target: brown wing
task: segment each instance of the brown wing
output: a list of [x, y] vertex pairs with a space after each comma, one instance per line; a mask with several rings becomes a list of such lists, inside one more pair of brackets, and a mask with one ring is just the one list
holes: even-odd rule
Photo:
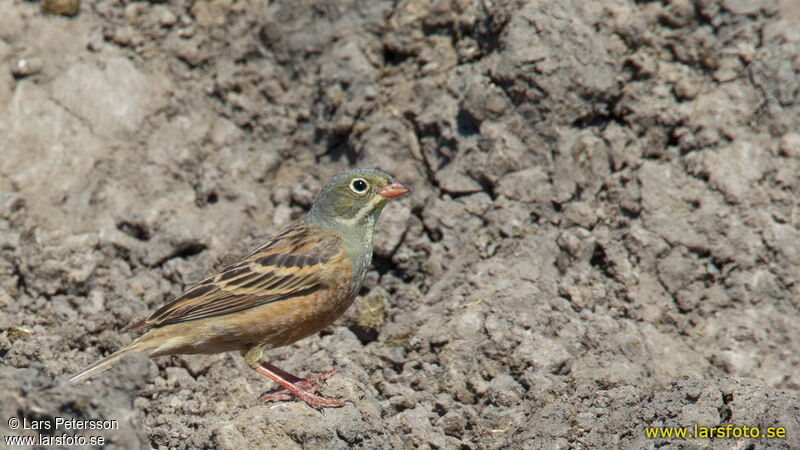
[[303, 221], [287, 228], [242, 260], [225, 268], [195, 285], [145, 319], [125, 328], [125, 332], [193, 320], [203, 319], [232, 313], [273, 302], [310, 294], [326, 284], [321, 266], [334, 260], [341, 249], [341, 239], [329, 232], [316, 228], [311, 228]]

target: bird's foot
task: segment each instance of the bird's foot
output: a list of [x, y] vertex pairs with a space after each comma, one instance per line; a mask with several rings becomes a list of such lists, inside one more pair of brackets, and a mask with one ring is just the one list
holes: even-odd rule
[[289, 401], [298, 398], [304, 401], [310, 406], [316, 409], [321, 409], [324, 407], [340, 407], [344, 405], [344, 401], [340, 399], [329, 398], [320, 396], [315, 394], [310, 390], [298, 389], [294, 390], [280, 389], [276, 392], [270, 391], [266, 392], [260, 396], [260, 401], [265, 403], [272, 402]]
[[[306, 402], [309, 406], [319, 409], [326, 407], [340, 407], [344, 405], [344, 400], [327, 398], [315, 394], [322, 386], [327, 378], [338, 372], [340, 368], [335, 368], [317, 376], [306, 378], [299, 378], [291, 375], [265, 362], [263, 362], [255, 369], [261, 373], [268, 376], [283, 386], [263, 393], [258, 399], [262, 402], [273, 402], [286, 401], [298, 398]], [[280, 378], [276, 380], [276, 376]]]
[[[307, 378], [300, 378], [295, 381], [291, 382], [294, 386], [304, 390], [310, 393], [314, 393], [321, 388], [327, 378], [340, 371], [340, 368], [335, 368], [322, 374]], [[288, 394], [289, 390], [283, 386], [278, 388], [264, 392], [261, 396], [262, 401], [273, 401], [264, 399], [274, 394]]]

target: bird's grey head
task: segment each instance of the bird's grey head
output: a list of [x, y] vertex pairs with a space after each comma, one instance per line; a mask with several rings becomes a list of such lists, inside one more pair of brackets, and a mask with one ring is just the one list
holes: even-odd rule
[[316, 199], [306, 218], [309, 223], [340, 229], [344, 231], [368, 231], [371, 235], [372, 228], [381, 212], [390, 199], [401, 196], [411, 191], [410, 187], [395, 181], [391, 175], [381, 170], [370, 168], [358, 168], [345, 171], [332, 178], [324, 187]]

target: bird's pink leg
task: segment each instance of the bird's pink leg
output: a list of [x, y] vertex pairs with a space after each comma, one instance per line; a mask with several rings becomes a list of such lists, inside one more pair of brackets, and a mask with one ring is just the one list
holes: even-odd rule
[[344, 405], [344, 401], [337, 399], [331, 399], [315, 395], [315, 393], [326, 379], [338, 371], [338, 369], [334, 369], [318, 376], [307, 378], [299, 378], [265, 361], [263, 361], [253, 368], [258, 372], [270, 378], [282, 386], [282, 389], [266, 392], [260, 396], [260, 400], [264, 402], [279, 401], [285, 401], [294, 398], [299, 398], [306, 402], [309, 406], [319, 409], [323, 407], [339, 407]]

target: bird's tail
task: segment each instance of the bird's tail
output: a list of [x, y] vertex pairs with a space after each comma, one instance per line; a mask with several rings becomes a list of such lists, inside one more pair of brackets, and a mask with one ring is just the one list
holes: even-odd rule
[[124, 356], [133, 352], [140, 352], [144, 349], [140, 349], [140, 342], [135, 341], [127, 346], [96, 362], [90, 366], [75, 374], [69, 378], [69, 382], [74, 384], [85, 380], [95, 375], [108, 369]]

